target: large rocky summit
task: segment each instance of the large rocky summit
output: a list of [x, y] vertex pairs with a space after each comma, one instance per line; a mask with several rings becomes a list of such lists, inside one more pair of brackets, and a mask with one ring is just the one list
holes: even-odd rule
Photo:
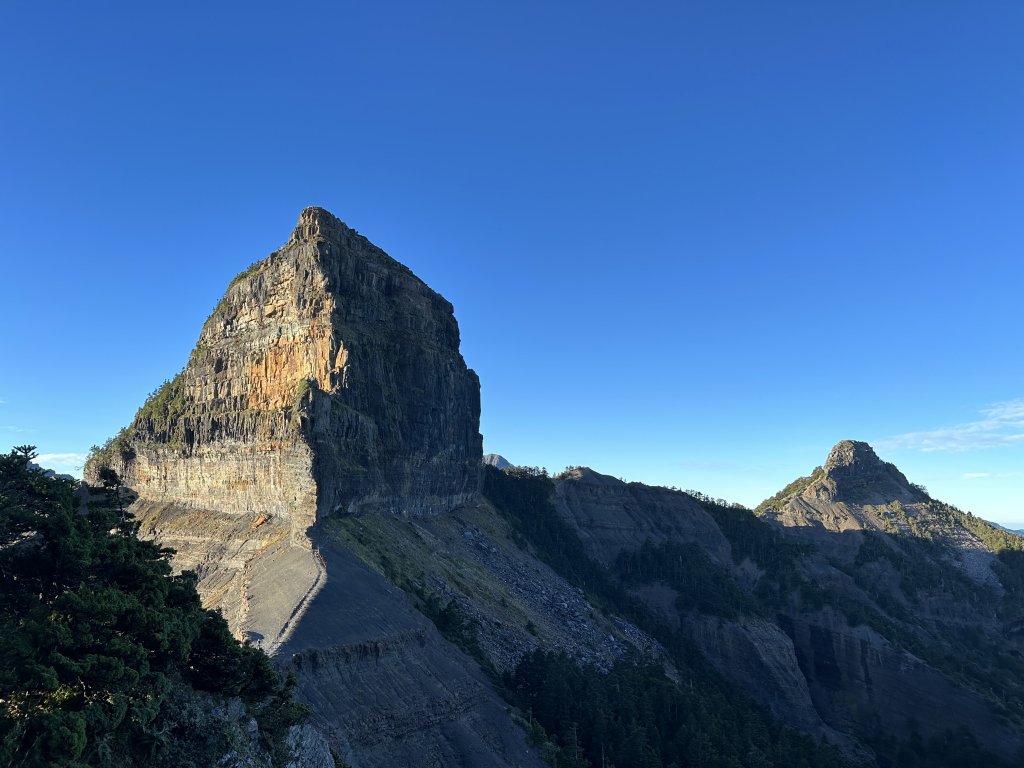
[[205, 605], [222, 609], [233, 630], [293, 665], [302, 697], [313, 705], [315, 722], [353, 766], [432, 765], [536, 765], [538, 760], [481, 673], [410, 606], [404, 595], [332, 542], [328, 528], [340, 517], [429, 520], [478, 499], [482, 467], [478, 380], [459, 353], [459, 333], [452, 306], [406, 268], [322, 208], [306, 208], [287, 243], [237, 276], [204, 326], [185, 369], [146, 400], [131, 425], [89, 460], [85, 480], [100, 482], [105, 467], [113, 468], [136, 497], [132, 507], [144, 534], [175, 550], [174, 566], [196, 571]]
[[305, 208], [288, 243], [235, 278], [204, 327], [185, 370], [150, 399], [110, 458], [125, 482], [145, 498], [219, 510], [292, 517], [298, 533], [325, 513], [376, 510], [418, 515], [446, 511], [474, 496], [480, 480], [479, 381], [459, 354], [459, 333], [451, 305], [408, 270], [325, 210]]
[[478, 494], [482, 451], [479, 424], [479, 382], [459, 353], [459, 333], [452, 306], [406, 268], [322, 208], [305, 208], [287, 244], [236, 277], [204, 326], [185, 369], [151, 396], [130, 426], [86, 466], [86, 479], [95, 479], [101, 465], [109, 464], [138, 496], [135, 509], [145, 532], [178, 551], [177, 566], [198, 571], [201, 591], [209, 604], [221, 608], [237, 633], [247, 634], [273, 651], [293, 629], [294, 620], [322, 584], [325, 571], [307, 533], [316, 522], [332, 514], [375, 511], [424, 516], [450, 510]]

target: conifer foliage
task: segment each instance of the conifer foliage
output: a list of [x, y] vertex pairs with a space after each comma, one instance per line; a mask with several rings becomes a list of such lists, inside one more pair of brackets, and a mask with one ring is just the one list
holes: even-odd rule
[[282, 693], [285, 689], [264, 653], [235, 641], [221, 615], [203, 608], [195, 588], [195, 574], [172, 575], [167, 550], [136, 537], [137, 525], [118, 503], [116, 481], [86, 506], [76, 482], [47, 476], [30, 465], [32, 446], [21, 446], [0, 457], [0, 765], [30, 766], [191, 765], [213, 764], [227, 749], [215, 730], [197, 727], [202, 717], [183, 718], [183, 702], [241, 700], [249, 714], [278, 726], [282, 715], [292, 723], [302, 714]]

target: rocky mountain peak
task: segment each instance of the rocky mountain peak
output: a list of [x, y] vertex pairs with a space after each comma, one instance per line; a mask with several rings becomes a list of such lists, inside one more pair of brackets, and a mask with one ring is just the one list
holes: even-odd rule
[[302, 210], [297, 224], [290, 239], [293, 242], [303, 242], [314, 241], [319, 238], [331, 240], [336, 239], [342, 234], [351, 231], [344, 223], [324, 208], [316, 206], [310, 206]]
[[[109, 465], [138, 496], [135, 513], [153, 533], [171, 528], [189, 533], [183, 541], [173, 540], [180, 566], [194, 569], [206, 562], [198, 588], [210, 604], [221, 608], [235, 630], [262, 637], [271, 649], [290, 631], [292, 614], [321, 581], [322, 567], [314, 556], [309, 531], [318, 522], [335, 515], [376, 513], [423, 516], [440, 515], [476, 498], [481, 478], [482, 439], [479, 432], [479, 380], [459, 353], [459, 333], [452, 306], [404, 266], [320, 207], [305, 208], [288, 243], [235, 278], [206, 324], [184, 370], [145, 402], [128, 428], [86, 467], [86, 480], [94, 479], [101, 464]], [[262, 594], [259, 579], [288, 582], [287, 595], [279, 590], [271, 608], [257, 606], [248, 596]], [[211, 555], [220, 546], [256, 554], [246, 559]]]
[[873, 448], [866, 442], [850, 440], [842, 440], [833, 447], [824, 466], [827, 473], [837, 469], [841, 472], [848, 468], [853, 473], [869, 472], [874, 471], [884, 464], [878, 457]]
[[923, 500], [924, 494], [910, 483], [904, 474], [894, 465], [880, 459], [870, 445], [863, 441], [842, 440], [833, 447], [824, 466], [824, 475], [813, 490], [818, 497], [822, 497], [822, 490], [829, 497], [839, 501], [866, 503], [869, 497], [872, 502], [883, 503], [894, 501], [909, 503]]
[[833, 447], [824, 465], [817, 468], [808, 476], [797, 479], [777, 494], [759, 505], [758, 511], [786, 526], [809, 526], [834, 531], [868, 528], [885, 528], [884, 524], [870, 508], [881, 507], [897, 502], [902, 505], [918, 505], [930, 501], [927, 493], [921, 488], [912, 484], [896, 466], [879, 458], [871, 446], [862, 441], [842, 440]]

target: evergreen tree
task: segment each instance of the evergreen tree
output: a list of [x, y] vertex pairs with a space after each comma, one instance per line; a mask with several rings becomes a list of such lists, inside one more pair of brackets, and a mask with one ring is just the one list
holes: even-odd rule
[[[0, 458], [0, 764], [26, 766], [182, 765], [171, 746], [175, 740], [210, 739], [210, 734], [184, 733], [169, 702], [192, 690], [241, 698], [259, 718], [270, 708], [279, 715], [282, 684], [263, 652], [233, 640], [221, 615], [202, 608], [192, 573], [172, 575], [167, 550], [137, 538], [137, 523], [121, 508], [116, 477], [107, 478], [106, 489], [84, 509], [79, 498], [88, 491], [73, 481], [50, 478], [30, 465], [35, 450], [21, 445]], [[294, 723], [302, 712], [292, 712], [289, 718]]]

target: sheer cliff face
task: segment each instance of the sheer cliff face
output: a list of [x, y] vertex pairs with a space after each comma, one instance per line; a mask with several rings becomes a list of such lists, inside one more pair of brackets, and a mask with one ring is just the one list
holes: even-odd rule
[[323, 209], [307, 208], [286, 245], [236, 278], [204, 327], [185, 371], [160, 394], [167, 408], [143, 408], [133, 427], [131, 450], [119, 466], [126, 482], [144, 498], [218, 510], [251, 512], [290, 518], [297, 534], [326, 513], [376, 511], [420, 515], [446, 511], [472, 497], [477, 491], [481, 453], [478, 380], [459, 355], [459, 333], [451, 305], [406, 269]]
[[176, 550], [175, 566], [197, 571], [205, 604], [221, 608], [237, 634], [246, 634], [272, 651], [285, 641], [325, 579], [325, 569], [314, 553], [308, 529], [329, 515], [372, 512], [424, 516], [447, 511], [476, 496], [480, 479], [479, 381], [459, 354], [459, 333], [451, 305], [402, 266], [323, 209], [307, 208], [287, 244], [235, 278], [203, 328], [185, 370], [151, 397], [105, 457], [86, 466], [86, 479], [94, 481], [103, 458], [139, 496], [133, 507], [145, 534]]

